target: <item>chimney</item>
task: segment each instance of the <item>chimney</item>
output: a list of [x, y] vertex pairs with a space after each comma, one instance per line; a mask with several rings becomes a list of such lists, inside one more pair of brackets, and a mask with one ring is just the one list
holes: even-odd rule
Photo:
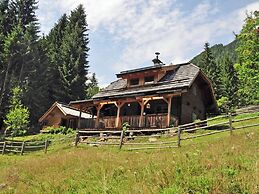
[[161, 54], [158, 52], [155, 53], [156, 57], [156, 58], [151, 61], [153, 62], [155, 66], [158, 66], [163, 65], [163, 62], [157, 57]]

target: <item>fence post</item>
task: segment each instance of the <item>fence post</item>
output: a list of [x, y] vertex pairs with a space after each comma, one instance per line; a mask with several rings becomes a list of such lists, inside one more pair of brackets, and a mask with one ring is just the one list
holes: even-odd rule
[[25, 142], [23, 141], [21, 149], [21, 155], [23, 155], [25, 147]]
[[177, 143], [178, 147], [181, 147], [180, 143], [181, 139], [181, 129], [182, 128], [178, 127], [178, 134], [177, 132], [178, 138], [178, 145]]
[[230, 133], [232, 136], [233, 132], [232, 129], [233, 131], [232, 121], [232, 117], [231, 112], [228, 114], [229, 120]]
[[48, 143], [48, 138], [45, 142], [45, 146], [44, 151], [45, 155], [47, 153]]
[[119, 149], [121, 149], [123, 144], [124, 132], [124, 130], [122, 128], [120, 139], [120, 145]]
[[75, 146], [76, 148], [78, 144], [80, 139], [79, 137], [79, 133], [77, 131], [75, 139]]
[[6, 142], [4, 142], [2, 150], [2, 155], [4, 155], [5, 154]]

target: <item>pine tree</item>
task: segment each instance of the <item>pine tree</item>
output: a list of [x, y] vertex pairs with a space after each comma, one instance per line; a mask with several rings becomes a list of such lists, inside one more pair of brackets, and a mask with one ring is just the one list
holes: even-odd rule
[[242, 105], [255, 104], [259, 104], [259, 45], [259, 32], [258, 28], [259, 22], [259, 11], [255, 11], [255, 12], [247, 16], [245, 23], [240, 33], [237, 37], [238, 41], [239, 41], [237, 50], [239, 62], [235, 65], [238, 75], [240, 82], [239, 95]]
[[79, 5], [75, 10], [71, 12], [71, 14], [69, 18], [69, 22], [66, 28], [63, 41], [61, 47], [61, 54], [62, 64], [59, 69], [64, 87], [64, 91], [66, 91], [67, 97], [63, 100], [67, 102], [73, 100], [83, 99], [86, 97], [85, 94], [87, 77], [88, 69], [88, 63], [87, 58], [89, 49], [87, 46], [89, 41], [87, 31], [86, 15], [82, 5]]
[[228, 109], [234, 109], [238, 104], [238, 98], [237, 94], [238, 88], [238, 79], [237, 74], [234, 68], [234, 63], [228, 55], [225, 55], [222, 60], [221, 62], [222, 72], [221, 76], [222, 88], [222, 96], [227, 98], [228, 101], [227, 104]]
[[63, 101], [66, 96], [65, 90], [64, 90], [62, 81], [61, 80], [61, 75], [59, 70], [62, 64], [61, 54], [61, 50], [60, 48], [62, 44], [64, 37], [65, 30], [67, 25], [68, 21], [66, 14], [64, 14], [57, 23], [46, 38], [42, 40], [42, 44], [44, 42], [45, 45], [47, 49], [47, 55], [49, 59], [48, 74], [47, 78], [48, 76], [49, 89], [48, 87], [49, 94], [49, 98], [50, 102], [54, 103], [56, 101]]
[[218, 99], [220, 98], [222, 94], [221, 90], [220, 73], [220, 69], [218, 65], [216, 63], [213, 55], [209, 46], [209, 43], [205, 43], [204, 50], [205, 50], [201, 65], [202, 66], [200, 66], [204, 73], [208, 76], [212, 83], [212, 85], [215, 91], [216, 98]]
[[89, 83], [87, 88], [86, 95], [88, 99], [92, 98], [94, 95], [98, 93], [100, 89], [98, 85], [98, 81], [97, 80], [96, 75], [94, 72], [92, 76], [90, 79], [90, 83]]

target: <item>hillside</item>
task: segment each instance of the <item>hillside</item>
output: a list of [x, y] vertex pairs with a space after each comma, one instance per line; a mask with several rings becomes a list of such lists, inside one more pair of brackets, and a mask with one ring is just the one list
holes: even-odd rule
[[[61, 142], [51, 146], [47, 154], [40, 152], [30, 153], [23, 156], [15, 155], [0, 155], [0, 193], [115, 193], [162, 193], [166, 194], [181, 193], [257, 193], [257, 186], [255, 181], [258, 174], [255, 169], [256, 169], [258, 154], [257, 155], [259, 133], [257, 126], [234, 131], [232, 136], [227, 132], [186, 141], [184, 141], [181, 148], [173, 148], [160, 150], [134, 151], [118, 150], [118, 147], [91, 147], [81, 144], [76, 148], [72, 145], [71, 140]], [[234, 123], [236, 127], [245, 125], [258, 123], [258, 113], [246, 115], [240, 115], [234, 118], [237, 119], [253, 116], [253, 121], [249, 121], [245, 120], [239, 123]], [[44, 134], [34, 136], [42, 138]], [[198, 134], [207, 131], [201, 130]], [[221, 119], [217, 122], [225, 121]]]
[[[230, 43], [224, 46], [223, 44], [217, 44], [211, 47], [211, 49], [212, 53], [215, 58], [216, 62], [220, 61], [221, 57], [225, 55], [227, 55], [236, 62], [237, 58], [237, 55], [235, 50], [237, 46], [237, 40], [235, 40]], [[203, 51], [192, 59], [191, 62], [198, 66], [199, 66], [200, 63], [203, 57], [204, 53], [204, 51]]]

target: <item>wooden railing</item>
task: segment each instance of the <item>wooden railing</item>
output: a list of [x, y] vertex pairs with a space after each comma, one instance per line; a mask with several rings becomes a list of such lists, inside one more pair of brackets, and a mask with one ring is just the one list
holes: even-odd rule
[[[120, 124], [118, 128], [121, 128], [123, 123], [127, 122], [130, 126], [130, 128], [140, 128], [138, 127], [147, 128], [163, 128], [167, 127], [167, 113], [163, 113], [165, 114], [150, 114], [143, 116], [143, 123], [141, 127], [140, 124], [140, 115], [126, 116], [121, 116], [120, 119]], [[99, 124], [99, 128], [109, 129], [116, 128], [116, 116], [107, 116], [102, 118], [101, 117]]]
[[155, 114], [145, 115], [144, 118], [144, 127], [153, 128], [166, 128], [167, 126], [167, 113], [163, 114]]
[[134, 128], [138, 128], [140, 125], [140, 116], [138, 115], [136, 116], [123, 116], [121, 117], [121, 121], [120, 123], [122, 124], [126, 122], [130, 125], [131, 129], [132, 127]]

